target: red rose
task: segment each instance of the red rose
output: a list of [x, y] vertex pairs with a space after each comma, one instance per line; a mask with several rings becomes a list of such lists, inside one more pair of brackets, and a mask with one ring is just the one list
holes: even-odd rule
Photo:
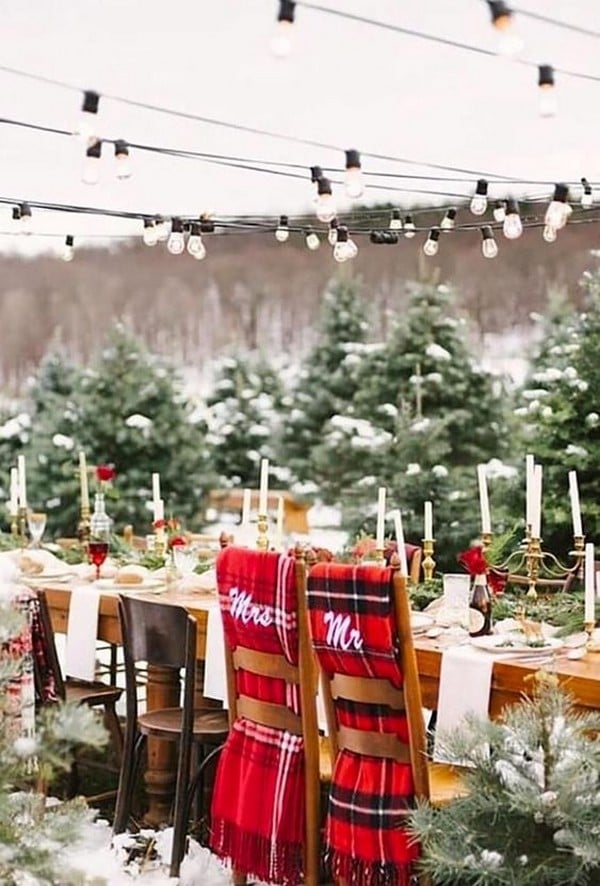
[[96, 468], [96, 477], [99, 482], [108, 482], [113, 480], [116, 476], [116, 472], [113, 466], [105, 464], [103, 465], [98, 465]]
[[172, 548], [178, 546], [183, 546], [187, 545], [187, 539], [182, 536], [175, 536], [169, 539], [169, 547]]
[[482, 548], [478, 546], [469, 548], [469, 549], [459, 554], [457, 558], [458, 562], [466, 568], [470, 575], [478, 575], [487, 573], [488, 565]]
[[153, 522], [153, 528], [158, 529], [164, 529], [166, 526], [166, 522], [164, 519], [160, 519]]

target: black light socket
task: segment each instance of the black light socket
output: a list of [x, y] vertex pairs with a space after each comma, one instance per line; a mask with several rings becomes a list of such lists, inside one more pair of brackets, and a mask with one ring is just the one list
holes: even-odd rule
[[540, 65], [538, 68], [538, 87], [547, 87], [554, 86], [554, 68], [550, 65]]
[[290, 23], [294, 23], [296, 1], [292, 0], [280, 0], [280, 5], [277, 20], [280, 22], [284, 21]]
[[319, 166], [311, 166], [310, 168], [311, 178], [311, 182], [314, 183], [318, 181], [323, 177], [323, 169]]
[[553, 197], [553, 201], [556, 202], [567, 203], [569, 196], [569, 189], [567, 185], [563, 183], [559, 183], [555, 185], [555, 188]]
[[125, 140], [119, 139], [114, 141], [115, 157], [125, 157], [129, 156], [129, 149], [128, 144]]
[[502, 0], [488, 0], [488, 4], [490, 11], [492, 22], [495, 25], [501, 26], [501, 21], [509, 19], [512, 15], [512, 11], [506, 3]]
[[318, 196], [327, 195], [332, 195], [332, 188], [331, 183], [329, 179], [323, 176], [317, 180], [318, 190]]
[[360, 153], [355, 149], [351, 149], [345, 151], [346, 161], [346, 169], [361, 169]]
[[486, 179], [480, 178], [477, 182], [475, 194], [485, 196], [488, 194], [488, 183]]
[[84, 93], [82, 105], [82, 111], [91, 114], [97, 114], [98, 111], [100, 95], [96, 91], [86, 90]]
[[201, 233], [214, 233], [215, 228], [214, 223], [211, 219], [205, 218], [200, 220], [200, 227]]
[[481, 227], [481, 232], [483, 240], [494, 239], [493, 231], [491, 226], [487, 225]]
[[511, 198], [507, 200], [506, 207], [506, 215], [515, 214], [519, 215], [519, 205], [517, 200]]
[[192, 222], [190, 228], [190, 235], [193, 236], [200, 236], [201, 234], [201, 226], [199, 222]]
[[184, 227], [182, 219], [177, 217], [172, 218], [171, 233], [184, 233]]
[[96, 140], [89, 145], [86, 150], [86, 157], [91, 158], [95, 158], [99, 159], [101, 156], [102, 144], [102, 140]]
[[282, 227], [287, 227], [289, 223], [289, 220], [287, 215], [281, 215], [279, 221], [279, 226]]
[[439, 241], [440, 235], [440, 228], [436, 226], [437, 227], [432, 227], [429, 232], [428, 239], [435, 242], [435, 241]]
[[65, 246], [68, 247], [73, 247], [74, 245], [74, 236], [72, 235], [67, 235], [65, 239]]
[[377, 245], [384, 243], [383, 235], [383, 231], [374, 230], [370, 232], [370, 242]]
[[581, 185], [583, 186], [584, 193], [588, 195], [592, 194], [592, 187], [587, 179], [588, 178], [582, 177], [580, 181], [581, 181]]
[[348, 228], [343, 225], [338, 227], [337, 240], [338, 243], [343, 242], [348, 242]]

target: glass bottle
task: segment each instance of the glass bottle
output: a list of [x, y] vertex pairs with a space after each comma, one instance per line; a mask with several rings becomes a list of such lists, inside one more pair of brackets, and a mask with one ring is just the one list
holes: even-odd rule
[[111, 530], [112, 520], [106, 512], [104, 494], [99, 492], [95, 494], [94, 509], [90, 521], [90, 535], [91, 539], [99, 540], [108, 542]]
[[470, 628], [469, 633], [471, 637], [476, 637], [490, 634], [492, 629], [492, 602], [485, 573], [475, 575], [473, 585], [470, 603]]

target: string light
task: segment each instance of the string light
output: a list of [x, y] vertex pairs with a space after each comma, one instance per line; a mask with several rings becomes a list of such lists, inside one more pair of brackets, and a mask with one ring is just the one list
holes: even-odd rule
[[389, 226], [389, 231], [402, 231], [402, 221], [400, 211], [397, 209], [392, 210]]
[[333, 198], [331, 182], [328, 178], [321, 176], [317, 182], [316, 214], [319, 221], [326, 223], [330, 222], [336, 216], [336, 211], [335, 202]]
[[470, 202], [470, 209], [471, 213], [477, 216], [484, 215], [487, 209], [488, 201], [487, 197], [488, 191], [488, 183], [486, 179], [480, 178], [477, 183], [475, 193]]
[[[19, 228], [22, 233], [27, 234], [31, 233], [32, 211], [30, 205], [26, 202], [22, 202], [18, 208], [18, 214]], [[13, 211], [13, 219], [15, 215]]]
[[445, 232], [452, 230], [455, 226], [455, 221], [457, 212], [456, 208], [451, 207], [447, 210], [440, 224], [441, 230]]
[[434, 227], [430, 229], [428, 237], [424, 244], [423, 249], [426, 256], [433, 257], [438, 253], [439, 246], [440, 228], [438, 227]]
[[215, 226], [213, 220], [206, 215], [203, 215], [200, 220], [200, 229], [202, 234], [212, 234], [215, 230]]
[[592, 187], [588, 181], [585, 177], [581, 178], [581, 182], [583, 189], [583, 193], [581, 199], [581, 205], [583, 209], [588, 209], [592, 208], [593, 204], [593, 198]]
[[168, 240], [171, 230], [171, 220], [169, 219], [159, 218], [156, 223], [156, 227], [157, 239], [158, 242], [164, 242]]
[[158, 230], [153, 219], [143, 219], [143, 233], [142, 238], [145, 245], [149, 246], [153, 246], [157, 245], [158, 239]]
[[296, 3], [291, 0], [280, 0], [277, 18], [276, 32], [271, 41], [271, 50], [274, 55], [279, 58], [285, 58], [289, 56], [292, 47], [291, 40], [291, 31], [295, 16], [295, 9]]
[[337, 262], [342, 263], [355, 257], [358, 253], [358, 249], [355, 243], [349, 237], [348, 227], [344, 225], [339, 225], [338, 230], [337, 242], [334, 247], [333, 256]]
[[538, 68], [538, 85], [540, 94], [539, 105], [539, 112], [542, 117], [548, 117], [555, 116], [557, 112], [557, 105], [555, 91], [554, 68], [550, 65], [540, 65]]
[[508, 239], [516, 239], [520, 237], [523, 231], [523, 227], [519, 212], [519, 206], [517, 201], [511, 198], [507, 202], [506, 213], [503, 225], [503, 235]]
[[482, 253], [484, 257], [490, 259], [495, 258], [498, 254], [498, 247], [491, 226], [487, 225], [481, 228], [482, 240]]
[[183, 221], [179, 218], [173, 218], [171, 222], [171, 232], [169, 235], [167, 243], [167, 248], [170, 253], [174, 255], [181, 255], [185, 247]]
[[190, 235], [187, 244], [187, 252], [197, 260], [203, 260], [206, 256], [207, 252], [201, 236], [201, 227], [200, 223], [194, 222], [191, 224]]
[[399, 236], [397, 232], [388, 230], [386, 231], [373, 230], [370, 234], [370, 242], [377, 245], [383, 244], [388, 245], [393, 245], [399, 243]]
[[338, 231], [338, 218], [334, 218], [329, 222], [328, 241], [330, 245], [334, 246], [337, 241]]
[[516, 31], [512, 11], [503, 0], [488, 0], [489, 7], [493, 25], [499, 35], [498, 48], [499, 52], [504, 55], [511, 56], [515, 55], [523, 49], [523, 41]]
[[281, 215], [280, 217], [278, 226], [275, 232], [275, 238], [279, 243], [283, 243], [287, 241], [289, 237], [288, 215]]
[[553, 198], [546, 211], [544, 219], [545, 226], [553, 228], [557, 231], [561, 229], [565, 226], [572, 211], [572, 209], [568, 202], [569, 193], [569, 189], [567, 185], [563, 183], [558, 183], [555, 187]]
[[320, 245], [320, 240], [317, 234], [313, 230], [309, 228], [306, 233], [305, 242], [306, 247], [311, 251], [315, 251], [319, 249]]
[[102, 142], [98, 140], [93, 142], [86, 148], [86, 157], [84, 164], [82, 175], [82, 180], [85, 184], [94, 185], [98, 183], [100, 176], [100, 165], [102, 146]]
[[365, 188], [362, 174], [360, 156], [359, 152], [353, 148], [345, 152], [346, 161], [345, 162], [346, 169], [345, 178], [345, 189], [347, 196], [353, 199], [357, 199], [363, 195]]
[[132, 171], [128, 144], [125, 140], [119, 139], [114, 142], [114, 149], [116, 164], [116, 177], [121, 180], [125, 180], [131, 177]]
[[415, 235], [416, 231], [416, 227], [413, 220], [413, 216], [410, 214], [406, 214], [404, 220], [404, 236], [408, 239], [412, 239]]
[[100, 97], [98, 93], [90, 90], [85, 90], [83, 98], [80, 118], [74, 133], [81, 138], [86, 144], [98, 140], [97, 123], [97, 117]]
[[500, 223], [504, 222], [506, 215], [506, 201], [498, 200], [495, 204], [493, 212], [493, 217], [496, 222]]
[[74, 244], [74, 237], [71, 235], [66, 235], [65, 241], [61, 257], [63, 261], [68, 262], [72, 261], [75, 255]]
[[551, 226], [546, 225], [543, 230], [543, 238], [545, 242], [552, 243], [556, 241], [558, 234], [557, 229]]

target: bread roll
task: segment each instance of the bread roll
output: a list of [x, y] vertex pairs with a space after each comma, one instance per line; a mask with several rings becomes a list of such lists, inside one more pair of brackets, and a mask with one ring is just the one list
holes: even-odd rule
[[124, 567], [119, 570], [115, 578], [116, 584], [133, 585], [142, 584], [146, 576], [146, 570], [142, 567], [134, 565], [130, 565]]
[[43, 564], [29, 556], [24, 554], [20, 557], [19, 564], [19, 568], [24, 575], [32, 576], [41, 574], [44, 570]]

